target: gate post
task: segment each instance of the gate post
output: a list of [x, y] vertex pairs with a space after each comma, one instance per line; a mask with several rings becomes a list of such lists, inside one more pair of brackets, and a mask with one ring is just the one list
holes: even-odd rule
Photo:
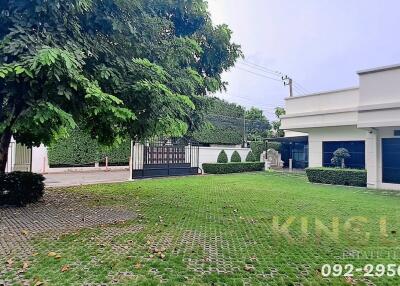
[[133, 165], [134, 149], [134, 144], [132, 139], [131, 142], [131, 149], [129, 161], [129, 176], [128, 181], [134, 181], [133, 176]]

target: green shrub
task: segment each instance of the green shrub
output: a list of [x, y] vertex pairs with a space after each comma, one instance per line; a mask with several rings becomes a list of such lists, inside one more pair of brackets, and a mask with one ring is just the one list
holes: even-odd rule
[[255, 158], [252, 151], [249, 151], [249, 152], [246, 157], [246, 162], [256, 162]]
[[212, 174], [221, 174], [236, 173], [247, 172], [260, 171], [264, 170], [264, 168], [265, 164], [260, 162], [247, 162], [245, 163], [227, 163], [223, 164], [217, 163], [207, 163], [203, 164], [203, 169], [205, 173]]
[[44, 182], [45, 178], [41, 175], [28, 172], [11, 172], [13, 173], [0, 174], [0, 205], [9, 205], [24, 206], [27, 204], [37, 202], [43, 196], [44, 192]]
[[367, 170], [352, 169], [330, 168], [307, 168], [306, 170], [307, 176], [310, 182], [315, 183], [329, 184], [338, 185], [343, 185], [365, 187], [367, 184]]
[[234, 162], [239, 163], [242, 161], [240, 154], [236, 151], [235, 150], [232, 154], [231, 158], [231, 162], [234, 163]]
[[219, 154], [218, 159], [217, 157], [217, 162], [220, 163], [228, 163], [228, 157], [225, 151], [223, 149]]
[[272, 149], [277, 151], [280, 152], [281, 143], [277, 142], [267, 142], [267, 148], [266, 148], [267, 150]]
[[252, 151], [256, 162], [258, 162], [260, 161], [260, 157], [263, 152], [266, 151], [266, 146], [265, 142], [261, 141], [254, 141], [250, 143], [250, 147]]

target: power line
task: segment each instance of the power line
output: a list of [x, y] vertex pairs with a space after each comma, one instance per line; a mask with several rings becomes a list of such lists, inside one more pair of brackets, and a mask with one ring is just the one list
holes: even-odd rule
[[242, 60], [245, 64], [250, 65], [251, 65], [264, 70], [265, 71], [269, 71], [267, 72], [273, 73], [279, 76], [283, 76], [284, 74], [282, 72], [270, 69], [264, 66], [254, 63], [248, 61], [244, 59]]
[[297, 88], [301, 90], [307, 94], [308, 94], [312, 93], [309, 91], [301, 85], [296, 81], [294, 81], [294, 85], [298, 87]]
[[265, 78], [276, 81], [281, 82], [283, 81], [280, 79], [273, 78], [259, 73], [245, 69], [240, 67], [235, 67], [239, 69], [255, 75]]
[[[264, 72], [278, 76], [284, 76], [284, 73], [267, 68], [267, 67], [244, 60], [241, 60], [244, 62], [239, 62], [239, 63], [247, 66], [248, 67]], [[305, 95], [311, 93], [310, 91], [305, 88], [298, 82], [294, 80], [292, 80], [294, 85], [297, 86], [297, 87], [300, 92], [301, 93]]]
[[268, 73], [274, 76], [276, 76], [280, 78], [282, 77], [281, 73], [278, 73], [267, 69], [261, 68], [257, 66], [251, 65], [245, 62], [238, 62], [238, 64], [243, 65], [249, 68], [264, 72], [264, 73]]

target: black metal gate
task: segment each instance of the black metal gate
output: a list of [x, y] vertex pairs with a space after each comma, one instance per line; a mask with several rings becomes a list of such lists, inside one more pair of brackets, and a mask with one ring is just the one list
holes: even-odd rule
[[160, 177], [194, 175], [199, 174], [199, 148], [198, 144], [184, 138], [165, 139], [149, 140], [142, 142], [135, 142], [133, 149], [133, 158], [132, 175], [133, 179]]

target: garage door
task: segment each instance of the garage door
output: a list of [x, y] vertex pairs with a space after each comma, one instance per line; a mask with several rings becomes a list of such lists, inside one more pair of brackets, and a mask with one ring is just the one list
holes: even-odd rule
[[382, 166], [383, 164], [382, 173], [383, 177], [382, 179], [383, 183], [389, 183], [400, 184], [400, 138], [390, 138], [388, 139], [382, 139]]

